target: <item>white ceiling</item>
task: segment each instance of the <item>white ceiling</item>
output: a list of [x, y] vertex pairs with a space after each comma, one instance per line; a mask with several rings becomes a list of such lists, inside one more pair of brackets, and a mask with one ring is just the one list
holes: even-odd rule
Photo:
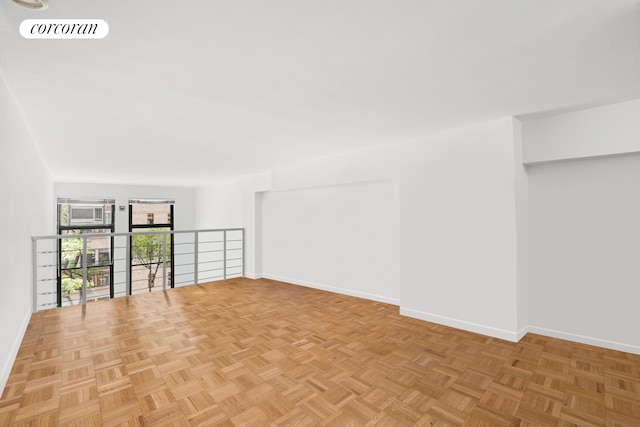
[[[86, 0], [51, 0], [46, 11], [31, 11], [6, 0], [0, 0], [0, 68], [25, 116], [56, 181], [196, 185], [261, 171], [318, 156], [327, 156], [370, 146], [414, 140], [451, 127], [494, 118], [587, 106], [640, 97], [640, 0], [182, 0], [178, 1]], [[21, 20], [33, 18], [89, 18], [107, 20], [111, 31], [104, 40], [26, 40], [17, 33]]]

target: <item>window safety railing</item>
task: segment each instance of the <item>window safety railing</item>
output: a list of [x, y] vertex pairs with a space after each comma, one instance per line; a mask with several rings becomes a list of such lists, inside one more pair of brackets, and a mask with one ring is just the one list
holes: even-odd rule
[[244, 276], [244, 229], [209, 229], [182, 231], [146, 231], [123, 233], [98, 233], [39, 236], [32, 238], [33, 288], [33, 311], [78, 304], [160, 290]]

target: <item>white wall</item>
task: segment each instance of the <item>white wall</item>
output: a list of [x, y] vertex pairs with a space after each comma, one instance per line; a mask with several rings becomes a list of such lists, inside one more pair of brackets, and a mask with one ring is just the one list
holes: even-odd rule
[[516, 220], [516, 244], [517, 292], [517, 324], [518, 338], [521, 338], [527, 332], [529, 323], [529, 314], [528, 312], [529, 302], [529, 202], [528, 175], [527, 168], [523, 163], [523, 152], [522, 123], [518, 120], [514, 118], [513, 125], [513, 133], [514, 153], [515, 157], [514, 164], [515, 198]]
[[640, 162], [640, 99], [590, 109], [524, 120], [522, 126], [524, 161], [528, 163], [529, 217], [529, 331], [640, 354], [640, 335], [636, 332], [640, 320], [638, 306], [640, 275], [639, 258], [640, 214]]
[[633, 352], [640, 354], [640, 215], [640, 154], [604, 158], [579, 160], [537, 165], [529, 167], [530, 203], [530, 280], [529, 303], [531, 330], [542, 334]]
[[[58, 197], [116, 198], [116, 232], [128, 232], [128, 202], [130, 198], [164, 198], [175, 199], [174, 216], [174, 229], [179, 230], [193, 230], [195, 226], [195, 188], [185, 187], [170, 187], [102, 184], [68, 183], [54, 183], [54, 197], [52, 203], [55, 207]], [[119, 211], [118, 206], [126, 206], [124, 211]], [[56, 220], [54, 212], [53, 221], [54, 225]]]
[[2, 121], [0, 128], [0, 198], [2, 205], [0, 212], [0, 271], [4, 272], [0, 285], [0, 384], [0, 396], [4, 388], [29, 320], [32, 306], [31, 257], [31, 236], [36, 235], [50, 234], [54, 231], [50, 220], [53, 210], [51, 203], [53, 188], [52, 180], [31, 136], [27, 126], [0, 70], [0, 117]]
[[511, 118], [474, 125], [430, 138], [405, 150], [400, 181], [401, 237], [401, 313], [423, 319], [515, 341], [522, 332], [518, 329], [517, 314], [516, 210], [514, 174], [514, 124]]
[[262, 197], [262, 265], [264, 277], [394, 304], [399, 304], [399, 211], [398, 188], [396, 179], [277, 192], [265, 192]]
[[245, 232], [245, 248], [244, 252], [245, 272], [245, 276], [251, 278], [256, 279], [262, 277], [262, 222], [261, 218], [262, 212], [261, 206], [262, 200], [262, 192], [267, 191], [271, 189], [271, 173], [264, 173], [245, 177], [237, 181], [237, 190], [242, 198], [242, 221]]
[[195, 193], [195, 224], [196, 228], [201, 229], [237, 228], [242, 227], [242, 196], [237, 192], [237, 188], [235, 182], [224, 183], [196, 188]]
[[527, 119], [523, 121], [524, 154], [524, 163], [531, 163], [610, 155], [635, 152], [640, 152], [640, 99], [631, 101], [534, 119]]
[[[515, 137], [519, 130], [517, 121], [507, 118], [474, 125], [412, 143], [400, 143], [307, 162], [273, 170], [260, 188], [243, 195], [243, 218], [250, 240], [253, 233], [257, 245], [254, 260], [250, 244], [247, 261], [255, 267], [248, 275], [262, 276], [397, 304], [403, 314], [515, 341], [526, 331], [526, 257], [518, 257], [518, 249], [526, 246], [526, 239], [517, 241], [516, 229], [527, 229], [526, 222], [516, 224], [516, 210], [526, 210], [526, 197], [516, 200], [516, 171], [524, 176], [524, 170], [515, 166], [521, 155]], [[520, 175], [518, 188], [527, 184]], [[335, 246], [336, 238], [342, 245]], [[246, 189], [253, 186], [238, 185]]]

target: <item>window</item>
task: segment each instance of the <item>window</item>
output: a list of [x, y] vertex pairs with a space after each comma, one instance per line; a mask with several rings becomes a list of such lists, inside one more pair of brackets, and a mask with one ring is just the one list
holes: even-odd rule
[[58, 234], [69, 237], [58, 240], [57, 285], [58, 307], [109, 298], [113, 298], [113, 264], [112, 260], [113, 242], [113, 237], [92, 237], [86, 239], [87, 246], [86, 257], [87, 277], [86, 286], [83, 290], [83, 261], [84, 239], [80, 236], [84, 234], [101, 233], [113, 233], [115, 229], [113, 218], [115, 199], [81, 199], [59, 198], [57, 204]]
[[174, 200], [159, 200], [139, 199], [129, 201], [129, 231], [134, 232], [140, 232], [138, 236], [134, 235], [130, 237], [131, 251], [130, 264], [131, 294], [150, 292], [164, 289], [168, 287], [174, 288], [174, 268], [173, 250], [174, 244], [172, 235], [163, 233], [155, 234], [149, 232], [156, 231], [171, 231], [175, 228], [173, 222]]

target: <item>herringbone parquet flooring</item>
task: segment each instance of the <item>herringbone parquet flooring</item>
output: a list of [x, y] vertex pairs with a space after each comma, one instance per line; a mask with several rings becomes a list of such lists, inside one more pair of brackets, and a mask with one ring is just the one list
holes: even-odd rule
[[111, 425], [148, 426], [243, 426], [332, 425], [515, 426], [640, 426], [640, 356], [530, 334], [516, 344], [400, 316], [396, 306], [265, 280], [238, 279], [34, 313], [0, 403], [0, 426]]

